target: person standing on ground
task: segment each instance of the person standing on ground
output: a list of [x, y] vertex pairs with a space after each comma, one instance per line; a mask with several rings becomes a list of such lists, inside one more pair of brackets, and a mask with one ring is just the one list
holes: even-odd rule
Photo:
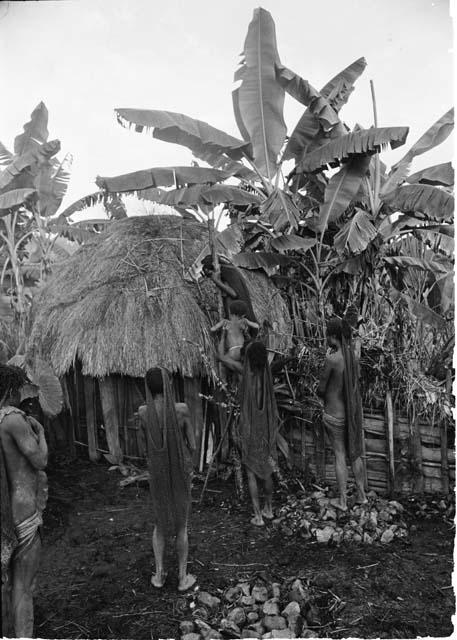
[[[247, 345], [240, 392], [240, 411], [239, 434], [241, 446], [241, 459], [247, 471], [249, 492], [251, 497], [254, 513], [251, 523], [257, 526], [265, 525], [264, 518], [273, 519], [272, 500], [273, 484], [272, 475], [277, 455], [276, 443], [279, 425], [277, 407], [274, 394], [273, 383], [268, 361], [268, 355], [265, 345], [259, 341], [254, 341]], [[264, 481], [265, 501], [264, 507], [261, 511], [258, 492], [258, 478]]]
[[44, 470], [47, 464], [48, 452], [43, 426], [36, 420], [27, 416], [17, 408], [21, 400], [20, 389], [29, 382], [24, 371], [17, 367], [0, 364], [0, 441], [2, 534], [1, 547], [2, 581], [2, 625], [3, 635], [15, 637], [32, 637], [34, 621], [33, 596], [40, 556], [42, 515], [47, 499], [47, 479]]
[[154, 368], [147, 371], [145, 380], [146, 404], [140, 407], [138, 413], [145, 433], [150, 481], [150, 488], [154, 518], [153, 547], [155, 562], [155, 572], [151, 579], [151, 584], [157, 588], [164, 587], [167, 575], [164, 565], [166, 538], [171, 535], [176, 535], [178, 558], [178, 591], [185, 591], [195, 584], [196, 578], [187, 572], [188, 544], [188, 521], [191, 504], [191, 487], [192, 459], [196, 446], [193, 426], [190, 417], [189, 409], [185, 403], [174, 403], [169, 376], [165, 369]]
[[327, 324], [327, 341], [331, 350], [327, 356], [317, 391], [324, 401], [323, 423], [334, 452], [336, 474], [339, 496], [337, 500], [332, 501], [333, 505], [343, 511], [347, 511], [347, 497], [346, 493], [348, 473], [346, 459], [348, 454], [354, 475], [357, 488], [356, 502], [367, 503], [364, 484], [364, 471], [362, 459], [363, 449], [362, 414], [359, 380], [358, 364], [352, 347], [350, 326], [344, 321], [334, 317]]

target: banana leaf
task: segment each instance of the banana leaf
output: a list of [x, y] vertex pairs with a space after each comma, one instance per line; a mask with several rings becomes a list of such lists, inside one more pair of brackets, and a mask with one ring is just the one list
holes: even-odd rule
[[317, 240], [314, 238], [306, 237], [302, 237], [295, 234], [290, 234], [286, 235], [282, 235], [276, 238], [271, 241], [271, 247], [281, 253], [292, 250], [305, 252], [317, 244]]
[[13, 155], [0, 141], [0, 165], [7, 165], [11, 163], [13, 159]]
[[384, 195], [384, 202], [390, 206], [393, 210], [407, 213], [411, 212], [415, 213], [418, 212], [437, 220], [450, 220], [453, 218], [454, 206], [454, 197], [446, 191], [437, 187], [426, 185], [405, 185], [396, 190]]
[[249, 141], [240, 140], [202, 121], [191, 118], [183, 114], [173, 112], [156, 110], [144, 110], [124, 108], [115, 109], [118, 121], [122, 126], [127, 127], [133, 126], [137, 132], [152, 130], [153, 137], [164, 141], [182, 145], [188, 148], [198, 157], [207, 153], [225, 154], [232, 159], [240, 160], [244, 154], [251, 155], [251, 146]]
[[355, 214], [347, 221], [339, 232], [334, 236], [333, 243], [335, 249], [340, 255], [347, 251], [353, 254], [358, 254], [365, 250], [368, 245], [377, 235], [377, 230], [371, 221], [368, 213], [362, 209], [357, 209]]
[[137, 171], [113, 177], [105, 177], [97, 176], [96, 181], [97, 186], [109, 192], [114, 192], [118, 193], [125, 192], [139, 191], [151, 188], [173, 186], [176, 188], [180, 188], [190, 184], [213, 184], [224, 181], [233, 175], [228, 172], [210, 168], [178, 166], [176, 167], [160, 167]]
[[[354, 88], [354, 83], [363, 72], [366, 66], [366, 62], [364, 58], [360, 58], [340, 72], [325, 85], [319, 93], [323, 98], [327, 99], [332, 108], [338, 113], [340, 109], [347, 101]], [[289, 138], [284, 153], [284, 161], [294, 157], [297, 160], [301, 157], [306, 148], [310, 148], [313, 142], [320, 131], [319, 122], [311, 109], [307, 109], [301, 117]]]
[[47, 141], [49, 133], [47, 128], [48, 120], [48, 112], [44, 103], [40, 102], [32, 112], [30, 121], [24, 125], [24, 129], [23, 133], [17, 136], [14, 143], [14, 155], [21, 156], [32, 150], [37, 149]]
[[186, 207], [193, 206], [209, 206], [224, 203], [231, 203], [239, 205], [260, 204], [260, 199], [257, 195], [234, 186], [225, 185], [211, 185], [213, 186], [197, 185], [163, 192], [162, 196], [156, 201], [161, 204], [165, 204], [169, 206], [182, 206]]
[[426, 152], [443, 142], [450, 134], [454, 126], [454, 109], [452, 108], [435, 122], [419, 139], [409, 150], [398, 163], [392, 167], [392, 171], [396, 169], [401, 162], [410, 162], [413, 158]]
[[416, 301], [406, 294], [402, 293], [401, 297], [407, 302], [410, 313], [416, 317], [419, 320], [439, 330], [443, 330], [446, 325], [445, 319], [437, 313], [426, 306]]
[[235, 74], [235, 80], [241, 80], [241, 84], [233, 93], [235, 117], [241, 133], [245, 139], [252, 144], [254, 161], [261, 174], [271, 180], [276, 173], [278, 156], [286, 137], [286, 127], [283, 114], [285, 92], [276, 80], [275, 65], [280, 63], [277, 47], [274, 21], [269, 12], [261, 8], [256, 8], [245, 40], [241, 66]]
[[75, 213], [82, 211], [86, 209], [102, 202], [105, 195], [105, 193], [102, 189], [98, 191], [93, 193], [85, 196], [79, 199], [73, 203], [62, 212], [59, 216], [65, 218], [69, 217]]
[[296, 173], [319, 171], [327, 168], [327, 165], [334, 167], [339, 166], [342, 160], [349, 158], [354, 155], [376, 153], [389, 144], [394, 149], [404, 144], [409, 131], [409, 127], [396, 127], [374, 128], [355, 131], [339, 137], [331, 141], [319, 148], [305, 155], [304, 159], [296, 166]]
[[61, 162], [56, 161], [44, 163], [35, 179], [34, 183], [38, 193], [38, 199], [39, 211], [42, 216], [49, 217], [55, 214], [58, 210], [66, 193], [70, 178], [70, 169], [74, 158], [68, 153]]
[[293, 258], [278, 253], [262, 252], [243, 252], [245, 253], [240, 253], [233, 257], [232, 262], [237, 266], [244, 268], [253, 270], [258, 269], [264, 269], [269, 274], [279, 266], [285, 266], [294, 262]]
[[[4, 189], [8, 185], [12, 188], [27, 187], [31, 188], [33, 185], [33, 176], [37, 175], [39, 169], [42, 164], [47, 162], [53, 156], [60, 151], [60, 140], [52, 140], [41, 145], [33, 147], [29, 149], [21, 155], [15, 156], [10, 164], [6, 166], [4, 170], [0, 172], [0, 189]], [[28, 182], [27, 184], [14, 182], [22, 173], [26, 168], [30, 168], [30, 175], [24, 176]]]
[[454, 172], [451, 161], [441, 164], [432, 166], [417, 172], [413, 174], [406, 179], [408, 183], [417, 183], [426, 184], [434, 186], [454, 186]]
[[224, 155], [209, 152], [200, 155], [199, 158], [210, 165], [215, 169], [227, 172], [231, 175], [240, 179], [254, 182], [258, 180], [257, 174], [240, 162], [235, 161]]
[[435, 273], [440, 272], [445, 274], [448, 270], [446, 267], [435, 261], [431, 261], [413, 256], [392, 256], [384, 257], [383, 260], [385, 264], [404, 269], [414, 268]]
[[260, 218], [273, 226], [276, 231], [283, 231], [287, 228], [296, 229], [301, 216], [300, 211], [289, 194], [280, 189], [275, 189], [267, 199], [261, 204], [261, 214]]
[[12, 190], [0, 195], [0, 217], [2, 217], [10, 214], [12, 212], [10, 210], [15, 207], [23, 204], [32, 194], [37, 192], [33, 189], [18, 189], [16, 190]]
[[320, 208], [317, 228], [322, 234], [329, 223], [334, 221], [341, 217], [359, 191], [363, 179], [367, 172], [370, 161], [369, 156], [362, 155], [354, 157], [341, 168], [330, 180], [325, 190], [324, 201]]

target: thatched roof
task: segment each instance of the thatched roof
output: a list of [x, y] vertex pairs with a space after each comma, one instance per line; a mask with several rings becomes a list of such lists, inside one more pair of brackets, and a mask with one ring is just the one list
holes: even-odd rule
[[[31, 352], [40, 352], [52, 365], [59, 376], [65, 374], [77, 359], [81, 362], [83, 374], [100, 377], [115, 373], [132, 376], [143, 376], [149, 367], [160, 365], [187, 376], [200, 375], [205, 370], [198, 344], [213, 361], [214, 345], [209, 329], [211, 320], [203, 309], [216, 308], [214, 285], [208, 281], [201, 287], [189, 281], [186, 271], [201, 251], [207, 239], [206, 227], [199, 223], [176, 216], [140, 216], [113, 222], [101, 236], [80, 249], [62, 264], [43, 289], [36, 301], [35, 317], [29, 342]], [[277, 330], [276, 348], [285, 348], [289, 343], [290, 325], [286, 305], [268, 279], [263, 274], [244, 271], [252, 295], [254, 309], [260, 321], [267, 319]]]

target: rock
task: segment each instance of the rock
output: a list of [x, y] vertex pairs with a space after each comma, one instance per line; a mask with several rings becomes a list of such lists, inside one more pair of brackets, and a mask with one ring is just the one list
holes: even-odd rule
[[281, 595], [280, 584], [278, 583], [272, 583], [271, 588], [272, 586], [272, 591], [273, 597], [274, 597], [279, 599]]
[[400, 513], [404, 511], [404, 507], [398, 502], [393, 500], [388, 502], [389, 506], [394, 509], [398, 512]]
[[325, 493], [322, 491], [316, 491], [311, 494], [311, 497], [317, 500], [325, 497]]
[[238, 626], [240, 626], [244, 624], [246, 620], [246, 615], [244, 609], [240, 607], [236, 607], [227, 614], [226, 619], [234, 623]]
[[306, 619], [307, 623], [311, 626], [318, 626], [321, 624], [317, 607], [312, 604], [310, 604], [308, 610], [306, 614]]
[[301, 634], [302, 632], [301, 638], [317, 638], [319, 637], [317, 633], [315, 631], [308, 629], [301, 631]]
[[335, 530], [332, 536], [331, 540], [337, 544], [340, 544], [343, 538], [343, 531], [342, 529], [338, 529], [336, 530]]
[[291, 601], [284, 609], [282, 612], [282, 615], [288, 618], [289, 616], [294, 615], [299, 615], [300, 613], [300, 606], [298, 602], [296, 601]]
[[362, 540], [362, 536], [358, 533], [354, 533], [352, 538], [355, 543], [360, 543]]
[[242, 630], [241, 638], [255, 638], [259, 639], [263, 636], [258, 632], [252, 629], [246, 628]]
[[274, 633], [273, 637], [276, 638], [296, 638], [295, 634], [291, 629], [287, 628], [288, 629], [283, 629], [274, 631]]
[[417, 525], [413, 525], [415, 524], [411, 525], [410, 530], [412, 533], [416, 532], [418, 528]]
[[306, 624], [304, 620], [300, 614], [291, 614], [288, 619], [288, 628], [293, 632], [296, 637], [300, 637], [302, 630]]
[[326, 508], [323, 518], [323, 520], [336, 520], [337, 518], [337, 513], [335, 509], [331, 508]]
[[181, 640], [201, 640], [201, 636], [199, 633], [195, 633], [191, 632], [193, 633], [188, 633], [183, 635]]
[[230, 620], [223, 618], [220, 622], [220, 627], [225, 630], [230, 631], [238, 635], [240, 635], [241, 631], [237, 624]]
[[251, 606], [255, 604], [255, 600], [253, 596], [249, 596], [243, 595], [241, 598], [240, 602], [245, 606]]
[[264, 633], [262, 636], [262, 640], [267, 640], [271, 639], [275, 637], [273, 633], [270, 631], [271, 632]]
[[224, 594], [224, 598], [229, 602], [235, 602], [241, 596], [242, 592], [242, 591], [238, 585], [237, 586], [227, 589], [225, 593]]
[[365, 532], [363, 536], [363, 543], [366, 544], [372, 544], [373, 542], [373, 540], [371, 536], [366, 532]]
[[263, 626], [268, 630], [276, 630], [285, 629], [287, 626], [285, 618], [281, 616], [276, 615], [272, 616], [265, 616], [262, 621]]
[[250, 624], [258, 621], [259, 619], [259, 615], [257, 612], [253, 611], [247, 613], [247, 619]]
[[316, 538], [319, 543], [326, 543], [330, 540], [333, 535], [334, 530], [333, 527], [327, 526], [326, 526], [322, 529], [316, 529]]
[[327, 590], [332, 588], [334, 584], [334, 580], [326, 573], [321, 573], [314, 576], [313, 581], [314, 585], [323, 590]]
[[249, 629], [251, 629], [255, 631], [260, 635], [262, 635], [265, 631], [265, 630], [261, 622], [257, 622], [253, 624], [251, 624], [249, 625]]
[[246, 596], [250, 596], [251, 595], [251, 591], [250, 584], [247, 582], [243, 582], [245, 583], [238, 583], [237, 587], [241, 589], [242, 593]]
[[318, 500], [317, 498], [317, 503], [320, 508], [325, 507], [326, 507], [330, 504], [330, 500], [327, 498], [319, 498]]
[[259, 586], [257, 585], [253, 587], [251, 595], [253, 596], [256, 602], [266, 602], [268, 599], [268, 591], [266, 587], [264, 586]]
[[394, 538], [394, 534], [391, 529], [388, 529], [383, 532], [383, 533], [380, 540], [382, 542], [380, 543], [386, 544], [390, 543], [393, 539]]
[[194, 623], [193, 621], [182, 621], [179, 626], [179, 627], [181, 634], [188, 634], [193, 632], [195, 628]]
[[199, 603], [212, 609], [217, 607], [221, 603], [220, 599], [216, 597], [205, 591], [198, 592], [197, 598]]
[[217, 631], [211, 628], [207, 623], [202, 620], [196, 620], [196, 624], [199, 628], [200, 633], [204, 640], [214, 640], [222, 638], [222, 635]]
[[265, 615], [278, 615], [279, 613], [279, 608], [278, 603], [276, 598], [274, 598], [267, 600], [263, 605], [262, 610]]
[[376, 499], [377, 498], [377, 494], [374, 490], [370, 490], [366, 495], [367, 499], [368, 498]]
[[391, 514], [386, 510], [388, 509], [383, 509], [378, 512], [378, 517], [379, 521], [386, 522], [390, 522], [392, 519]]

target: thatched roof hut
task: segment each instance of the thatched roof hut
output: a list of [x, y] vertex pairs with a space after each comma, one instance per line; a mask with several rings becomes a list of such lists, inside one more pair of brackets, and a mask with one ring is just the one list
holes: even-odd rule
[[[35, 314], [29, 342], [29, 351], [43, 354], [60, 377], [78, 369], [86, 381], [82, 385], [87, 397], [87, 379], [96, 379], [104, 415], [108, 395], [121, 396], [120, 385], [128, 378], [142, 378], [150, 367], [163, 366], [186, 380], [203, 378], [207, 373], [201, 350], [214, 362], [214, 342], [208, 330], [216, 318], [217, 302], [215, 286], [211, 281], [194, 282], [187, 271], [207, 243], [207, 230], [203, 224], [177, 216], [140, 216], [113, 222], [104, 233], [82, 247], [62, 264], [44, 287], [36, 301]], [[290, 343], [291, 327], [287, 307], [276, 289], [263, 273], [243, 271], [251, 294], [254, 310], [259, 321], [267, 320], [274, 329], [272, 336], [276, 350], [285, 350]], [[114, 391], [106, 392], [107, 384], [114, 379], [121, 380]]]
[[[111, 224], [106, 232], [80, 249], [64, 263], [44, 288], [37, 301], [30, 343], [33, 349], [40, 348], [59, 375], [65, 374], [77, 359], [81, 362], [83, 375], [102, 377], [115, 373], [142, 378], [149, 367], [159, 365], [186, 376], [202, 375], [204, 367], [198, 345], [211, 356], [214, 348], [209, 329], [211, 320], [203, 309], [216, 308], [214, 287], [211, 282], [198, 286], [186, 273], [208, 240], [205, 225], [176, 216], [144, 216], [128, 218]], [[266, 319], [278, 329], [278, 347], [286, 348], [290, 331], [287, 307], [275, 288], [263, 274], [244, 271], [252, 297], [254, 309], [260, 321]]]

